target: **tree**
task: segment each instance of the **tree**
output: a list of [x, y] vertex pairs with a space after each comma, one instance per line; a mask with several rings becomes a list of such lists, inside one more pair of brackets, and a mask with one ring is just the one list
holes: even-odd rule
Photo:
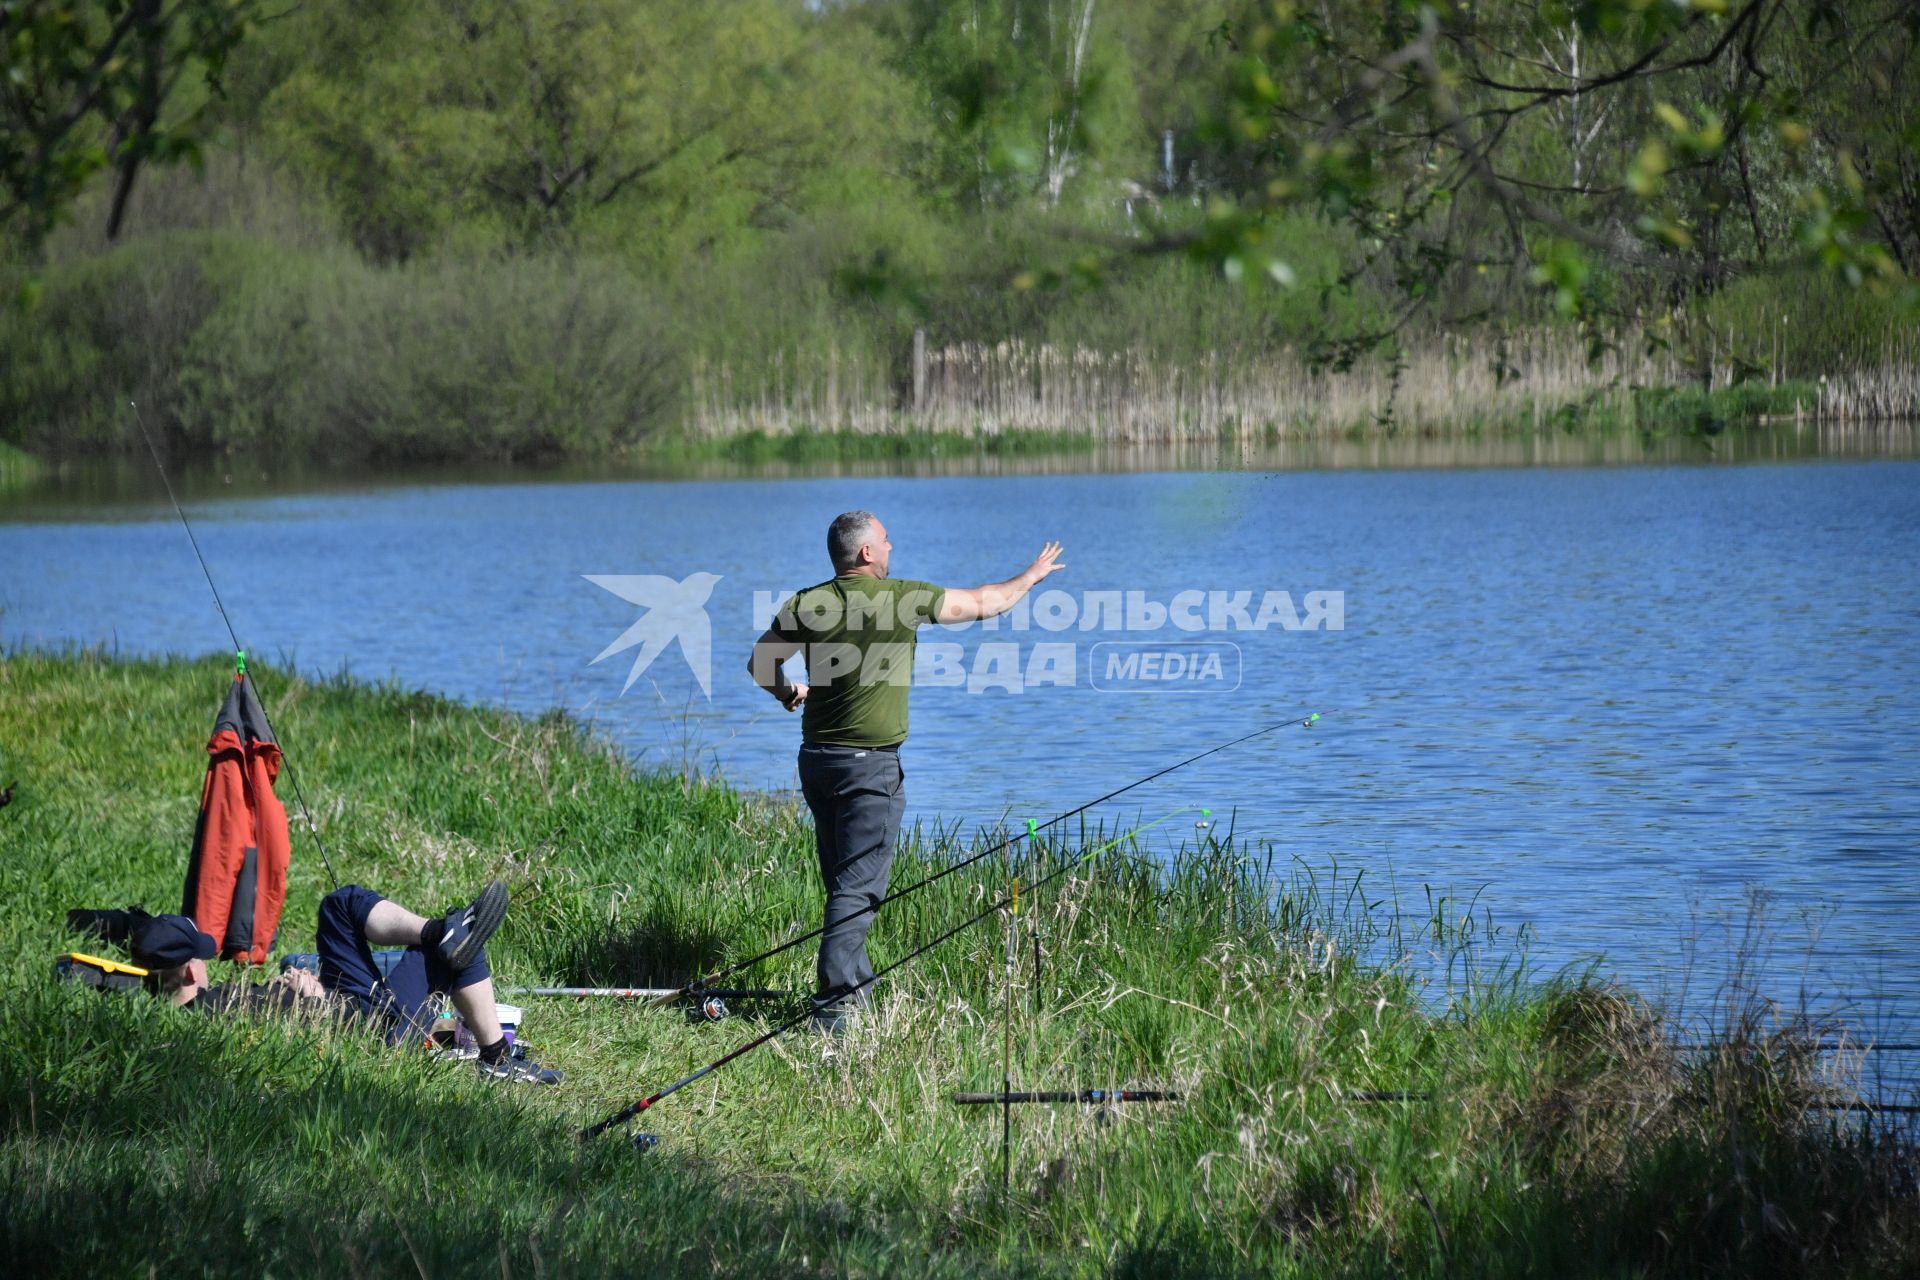
[[822, 21], [799, 4], [760, 0], [706, 6], [671, 0], [435, 0], [396, 6], [377, 0], [352, 0], [313, 14], [306, 35], [314, 52], [265, 101], [268, 125], [300, 169], [319, 175], [365, 250], [391, 260], [462, 235], [523, 247], [612, 247], [651, 257], [707, 248], [744, 228], [776, 224], [807, 203], [810, 183], [830, 169], [859, 164], [898, 113], [893, 78], [852, 39], [821, 40]]
[[96, 5], [60, 3], [55, 0], [0, 0], [0, 228], [15, 233], [32, 249], [60, 222], [90, 177], [107, 168], [115, 174], [107, 231], [117, 236], [136, 177], [144, 164], [197, 158], [204, 116], [200, 109], [163, 117], [165, 107], [184, 77], [197, 70], [217, 93], [225, 60], [250, 30], [255, 4], [249, 0], [112, 0]]
[[1116, 8], [1112, 0], [908, 0], [871, 16], [901, 48], [903, 60], [924, 92], [945, 144], [928, 174], [928, 185], [963, 208], [984, 209], [1009, 205], [1036, 196], [1049, 208], [1059, 206], [1069, 183], [1086, 171], [1088, 159], [1135, 141], [1139, 126], [1123, 52], [1111, 36]]
[[[1518, 287], [1542, 286], [1562, 313], [1590, 320], [1716, 288], [1739, 275], [1782, 268], [1789, 253], [1859, 284], [1901, 288], [1920, 233], [1912, 146], [1920, 131], [1915, 65], [1920, 9], [1903, 0], [1712, 0], [1651, 4], [1638, 0], [1557, 0], [1544, 4], [1326, 3], [1255, 5], [1217, 31], [1226, 84], [1213, 125], [1225, 194], [1200, 228], [1164, 228], [1148, 249], [1183, 248], [1236, 274], [1285, 274], [1285, 263], [1263, 233], [1275, 214], [1306, 207], [1353, 228], [1365, 250], [1346, 273], [1387, 278], [1402, 302], [1392, 327], [1352, 338], [1360, 347], [1382, 341], [1413, 316], [1435, 311], [1456, 324]], [[1472, 279], [1492, 273], [1497, 293]]]

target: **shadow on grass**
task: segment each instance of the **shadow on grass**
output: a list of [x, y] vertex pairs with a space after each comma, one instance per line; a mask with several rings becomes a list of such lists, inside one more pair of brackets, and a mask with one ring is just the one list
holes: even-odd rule
[[650, 917], [576, 941], [562, 960], [561, 970], [569, 983], [593, 986], [675, 987], [722, 967], [726, 961], [728, 940], [722, 929]]
[[[0, 1145], [0, 1265], [8, 1274], [91, 1277], [136, 1269], [195, 1275], [538, 1275], [568, 1271], [621, 1275], [880, 1271], [905, 1242], [821, 1209], [796, 1192], [748, 1197], [742, 1184], [694, 1157], [664, 1149], [636, 1150], [621, 1131], [582, 1146], [574, 1140], [576, 1118], [554, 1110], [552, 1094], [489, 1089], [464, 1066], [391, 1051], [342, 1029], [296, 1022], [204, 1021], [186, 1011], [134, 1007], [138, 994], [76, 1001], [27, 996], [32, 1015], [62, 1017], [71, 1030], [52, 1059], [11, 1049], [0, 1053], [0, 1099], [6, 1138]], [[925, 1273], [963, 1275], [994, 1271], [991, 1259], [948, 1248]]]

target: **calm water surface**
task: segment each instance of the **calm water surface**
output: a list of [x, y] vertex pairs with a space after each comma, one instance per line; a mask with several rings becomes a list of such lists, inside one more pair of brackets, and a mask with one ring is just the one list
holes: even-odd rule
[[[1078, 643], [1072, 687], [917, 689], [906, 749], [910, 819], [977, 825], [1058, 812], [1259, 725], [1320, 708], [1322, 726], [1268, 736], [1132, 793], [1099, 816], [1125, 822], [1187, 803], [1234, 813], [1235, 830], [1323, 880], [1364, 872], [1367, 889], [1423, 915], [1429, 891], [1476, 903], [1544, 969], [1600, 956], [1603, 970], [1690, 1008], [1717, 981], [1752, 888], [1771, 895], [1773, 992], [1838, 1010], [1880, 1038], [1920, 1039], [1920, 461], [1831, 459], [1746, 465], [444, 483], [189, 499], [190, 515], [244, 641], [312, 672], [351, 671], [528, 710], [564, 704], [654, 764], [700, 763], [749, 788], [791, 788], [798, 725], [746, 680], [755, 590], [776, 593], [826, 577], [822, 531], [840, 509], [873, 508], [892, 529], [895, 575], [969, 586], [1016, 573], [1048, 537], [1064, 541], [1069, 568], [1048, 584], [1077, 592], [1139, 591], [1163, 603], [1182, 590], [1344, 592], [1344, 630], [1231, 632], [1244, 664], [1237, 688], [1145, 695], [1089, 687], [1092, 642], [1208, 636], [957, 629], [924, 632], [978, 663], [980, 644]], [[9, 644], [103, 643], [136, 653], [219, 650], [226, 640], [183, 534], [155, 494], [0, 499], [0, 633]], [[671, 648], [622, 695], [633, 651], [589, 664], [642, 610], [585, 580], [583, 574], [721, 575], [711, 597], [711, 699]]]

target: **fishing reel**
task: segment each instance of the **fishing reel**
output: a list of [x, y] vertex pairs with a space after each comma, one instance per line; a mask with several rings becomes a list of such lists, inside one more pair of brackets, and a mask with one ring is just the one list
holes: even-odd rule
[[686, 1012], [689, 1023], [696, 1025], [723, 1021], [731, 1016], [731, 1012], [724, 1000], [719, 995], [701, 992], [696, 992], [692, 1003], [688, 1005]]

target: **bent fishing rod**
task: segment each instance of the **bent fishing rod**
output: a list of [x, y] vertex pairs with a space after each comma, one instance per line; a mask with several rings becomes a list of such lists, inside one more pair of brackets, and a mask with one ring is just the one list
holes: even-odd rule
[[[241, 644], [231, 619], [227, 612], [197, 538], [175, 494], [166, 470], [136, 402], [128, 399], [134, 419], [153, 459], [170, 502], [188, 538], [234, 648], [237, 673], [243, 680], [254, 681], [245, 664], [245, 649]], [[340, 882], [301, 788], [289, 754], [282, 748], [281, 758], [311, 836], [320, 853], [333, 887], [338, 890]], [[258, 699], [262, 718], [276, 745], [281, 744], [281, 736], [272, 723], [263, 697]]]
[[[579, 1132], [578, 1141], [585, 1142], [631, 1119], [675, 1093], [743, 1057], [815, 1016], [810, 1008], [790, 1018], [717, 1059]], [[831, 1003], [840, 1004], [886, 975], [900, 968], [1008, 906], [1014, 898], [1011, 892], [996, 899], [985, 908], [850, 987]], [[1101, 852], [1181, 814], [1194, 811], [1198, 806], [1183, 806], [1079, 853], [1027, 887], [1030, 894]], [[1197, 812], [1208, 816], [1211, 811], [1200, 807]]]
[[[1309, 729], [1327, 713], [1316, 712], [1270, 724], [1170, 765], [1041, 823], [1029, 819], [1025, 830], [953, 864], [909, 886], [890, 893], [873, 903], [855, 910], [832, 924], [843, 924], [888, 905], [1006, 849], [1023, 839], [1033, 841], [1040, 832], [1081, 814], [1101, 804], [1215, 754], [1283, 728], [1296, 726]], [[823, 934], [829, 926], [824, 923], [755, 956], [700, 977], [686, 985], [655, 998], [655, 1007], [663, 1007], [706, 990], [709, 985], [741, 972]]]

